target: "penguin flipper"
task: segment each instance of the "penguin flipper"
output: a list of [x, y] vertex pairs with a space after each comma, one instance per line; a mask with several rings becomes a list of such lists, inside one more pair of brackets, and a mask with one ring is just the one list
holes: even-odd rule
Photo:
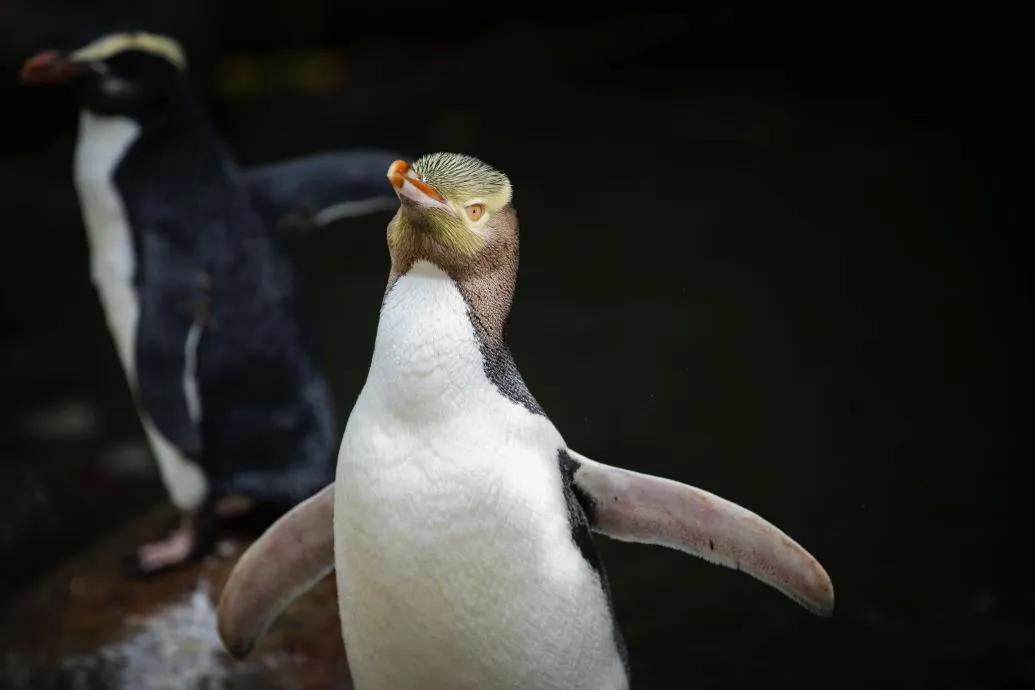
[[393, 161], [404, 156], [394, 152], [371, 148], [329, 152], [245, 169], [241, 172], [254, 206], [268, 227], [279, 231], [302, 234], [322, 227], [342, 218], [355, 217], [383, 210], [393, 210], [398, 207], [398, 199], [387, 180], [386, 172]]
[[249, 546], [234, 566], [221, 594], [217, 609], [218, 632], [225, 647], [234, 658], [242, 659], [250, 653], [269, 626], [289, 604], [310, 589], [334, 568], [333, 517], [334, 487], [333, 483], [287, 512], [267, 529], [265, 533]]
[[189, 458], [198, 460], [201, 452], [200, 413], [196, 373], [199, 344], [203, 335], [207, 309], [207, 276], [188, 253], [154, 237], [146, 236], [143, 243], [143, 264], [138, 286], [140, 310], [136, 344], [136, 391], [141, 406], [160, 433]]
[[740, 570], [773, 587], [816, 615], [832, 615], [834, 603], [833, 586], [827, 573], [817, 560], [783, 532], [753, 512], [703, 490], [671, 480], [604, 465], [568, 449], [570, 457], [580, 465], [573, 475], [574, 486], [579, 490], [594, 531], [617, 540], [661, 545], [700, 557], [712, 563]]

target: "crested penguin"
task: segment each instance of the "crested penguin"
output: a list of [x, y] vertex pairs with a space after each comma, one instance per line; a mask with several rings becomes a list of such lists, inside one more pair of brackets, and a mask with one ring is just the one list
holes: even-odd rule
[[630, 677], [623, 639], [613, 612], [607, 577], [594, 545], [592, 531], [617, 539], [669, 546], [745, 572], [773, 586], [814, 613], [828, 616], [833, 610], [834, 590], [825, 569], [795, 541], [759, 516], [717, 496], [691, 486], [598, 463], [569, 448], [521, 378], [504, 336], [518, 268], [518, 221], [507, 176], [466, 154], [441, 153], [391, 165], [388, 176], [402, 203], [387, 229], [391, 265], [367, 380], [351, 411], [340, 446], [335, 483], [288, 512], [240, 557], [220, 597], [217, 626], [225, 646], [234, 657], [245, 657], [280, 610], [334, 568], [336, 572], [342, 632], [357, 690], [512, 688], [618, 690], [629, 688]]
[[282, 513], [332, 481], [335, 426], [332, 402], [298, 298], [294, 270], [279, 244], [276, 229], [293, 225], [317, 226], [353, 212], [373, 210], [396, 196], [383, 177], [386, 151], [343, 152], [240, 171], [206, 116], [187, 79], [185, 51], [174, 38], [140, 30], [97, 35], [68, 52], [47, 50], [24, 62], [20, 79], [29, 84], [66, 84], [80, 110], [73, 178], [89, 245], [91, 276], [169, 499], [180, 511], [179, 526], [156, 541], [140, 546], [127, 560], [133, 575], [151, 575], [196, 560], [212, 549], [217, 519], [260, 506]]

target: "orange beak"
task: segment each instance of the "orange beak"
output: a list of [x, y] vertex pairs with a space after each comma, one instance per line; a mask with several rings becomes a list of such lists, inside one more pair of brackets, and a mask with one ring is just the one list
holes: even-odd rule
[[409, 164], [401, 160], [397, 160], [390, 165], [387, 176], [401, 201], [408, 201], [426, 207], [437, 207], [452, 213], [452, 209], [446, 202], [445, 198], [436, 190], [425, 182], [414, 172]]
[[22, 83], [45, 85], [60, 83], [87, 70], [87, 66], [72, 61], [56, 50], [47, 50], [37, 54], [25, 61], [20, 71], [19, 78]]

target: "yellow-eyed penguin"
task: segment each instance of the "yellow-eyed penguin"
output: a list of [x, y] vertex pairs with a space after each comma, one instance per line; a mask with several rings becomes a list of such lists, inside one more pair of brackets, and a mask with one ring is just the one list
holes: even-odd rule
[[294, 270], [279, 244], [276, 229], [312, 228], [341, 217], [383, 208], [388, 199], [399, 205], [382, 171], [396, 156], [376, 151], [337, 152], [240, 171], [209, 121], [188, 80], [184, 48], [172, 37], [135, 29], [91, 34], [65, 52], [50, 49], [27, 59], [20, 74], [24, 83], [65, 85], [82, 110], [74, 163], [74, 179], [90, 249], [91, 275], [169, 497], [181, 513], [180, 524], [165, 537], [142, 546], [127, 559], [133, 575], [153, 575], [205, 556], [213, 545], [216, 517], [259, 504], [281, 513], [333, 481], [334, 417], [332, 402], [299, 301]]
[[793, 540], [755, 514], [711, 494], [683, 484], [597, 463], [571, 450], [525, 386], [504, 339], [518, 267], [518, 223], [507, 176], [467, 155], [441, 153], [391, 165], [388, 176], [403, 203], [387, 229], [392, 264], [367, 380], [350, 415], [340, 447], [335, 484], [299, 505], [266, 532], [239, 560], [221, 596], [218, 621], [223, 642], [235, 657], [247, 654], [278, 611], [335, 567], [342, 629], [357, 690], [528, 688], [566, 690], [620, 690], [629, 687], [629, 670], [604, 571], [593, 544], [592, 531], [618, 539], [666, 545], [744, 571], [773, 586], [818, 615], [832, 612], [834, 588], [822, 566]]

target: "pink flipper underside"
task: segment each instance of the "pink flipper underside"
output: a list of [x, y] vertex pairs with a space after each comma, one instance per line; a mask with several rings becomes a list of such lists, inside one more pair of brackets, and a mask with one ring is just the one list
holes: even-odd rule
[[331, 484], [284, 515], [247, 549], [235, 565], [221, 594], [217, 612], [218, 631], [225, 647], [236, 658], [244, 658], [250, 653], [268, 627], [290, 603], [310, 589], [334, 568], [333, 538], [333, 515], [334, 485]]
[[831, 615], [834, 604], [834, 591], [830, 578], [818, 561], [783, 532], [753, 512], [703, 490], [670, 480], [601, 464], [570, 450], [569, 454], [582, 464], [574, 476], [575, 484], [596, 503], [595, 531], [618, 540], [661, 545], [700, 557], [712, 563], [740, 570], [773, 587], [815, 614]]

